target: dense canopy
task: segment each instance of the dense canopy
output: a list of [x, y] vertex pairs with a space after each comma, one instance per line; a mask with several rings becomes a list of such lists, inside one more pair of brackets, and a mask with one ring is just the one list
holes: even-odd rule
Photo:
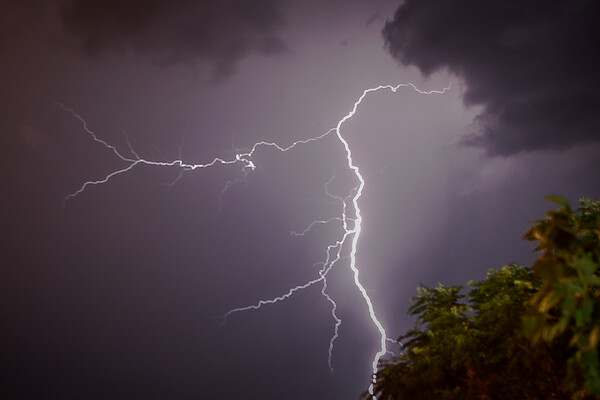
[[484, 280], [469, 282], [467, 291], [461, 286], [420, 287], [408, 313], [416, 317], [416, 325], [398, 339], [404, 345], [402, 354], [383, 362], [377, 375], [376, 394], [379, 399], [504, 399], [508, 398], [531, 399], [600, 399], [600, 382], [597, 350], [600, 326], [600, 279], [599, 274], [600, 244], [600, 202], [582, 198], [580, 208], [574, 212], [564, 199], [553, 197], [562, 206], [557, 210], [548, 211], [546, 219], [534, 223], [524, 238], [537, 242], [540, 256], [531, 268], [514, 264], [490, 270]]

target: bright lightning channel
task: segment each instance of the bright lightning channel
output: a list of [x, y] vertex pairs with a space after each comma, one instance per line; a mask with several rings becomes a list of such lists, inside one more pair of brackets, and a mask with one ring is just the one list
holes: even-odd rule
[[[72, 109], [65, 106], [61, 103], [56, 104], [81, 122], [84, 130], [96, 142], [110, 150], [128, 166], [112, 171], [103, 178], [84, 182], [80, 188], [64, 198], [63, 205], [83, 192], [89, 187], [104, 184], [116, 176], [129, 172], [138, 165], [144, 165], [166, 167], [179, 167], [181, 171], [178, 180], [184, 172], [224, 165], [241, 164], [241, 172], [245, 174], [256, 169], [252, 158], [257, 149], [264, 146], [274, 148], [281, 152], [287, 152], [301, 145], [319, 141], [333, 133], [344, 149], [348, 168], [354, 175], [358, 182], [346, 199], [330, 194], [327, 187], [334, 177], [326, 184], [326, 192], [331, 197], [341, 202], [340, 216], [321, 221], [314, 221], [301, 232], [291, 232], [296, 236], [304, 236], [316, 225], [341, 221], [342, 229], [341, 237], [326, 247], [325, 259], [317, 277], [302, 284], [291, 288], [282, 295], [268, 299], [262, 299], [254, 304], [229, 310], [223, 317], [223, 324], [233, 313], [259, 309], [263, 306], [286, 300], [296, 293], [319, 283], [322, 283], [321, 294], [331, 305], [331, 314], [334, 321], [334, 333], [330, 340], [328, 355], [328, 366], [333, 372], [332, 361], [332, 354], [342, 321], [336, 314], [337, 306], [334, 300], [327, 292], [327, 275], [342, 258], [343, 250], [350, 245], [349, 263], [355, 286], [366, 303], [370, 320], [379, 333], [379, 348], [372, 361], [372, 379], [368, 390], [373, 400], [377, 400], [373, 392], [379, 360], [388, 352], [387, 343], [389, 339], [383, 326], [377, 317], [370, 297], [359, 279], [360, 272], [356, 260], [359, 238], [362, 231], [362, 214], [359, 204], [366, 183], [359, 167], [354, 162], [352, 151], [341, 130], [343, 124], [354, 116], [363, 100], [371, 93], [383, 90], [389, 90], [394, 93], [400, 88], [409, 87], [418, 93], [423, 95], [442, 94], [450, 89], [450, 85], [441, 90], [422, 91], [411, 83], [394, 85], [382, 85], [364, 90], [362, 94], [355, 102], [351, 111], [338, 121], [335, 127], [320, 135], [308, 139], [296, 141], [286, 147], [273, 142], [260, 141], [254, 144], [249, 151], [237, 153], [231, 160], [217, 157], [205, 164], [193, 164], [184, 162], [181, 158], [171, 161], [157, 161], [140, 157], [130, 144], [126, 134], [126, 142], [130, 155], [123, 154], [113, 145], [99, 138], [87, 125], [86, 121]], [[223, 190], [222, 194], [235, 182], [228, 182]], [[349, 217], [349, 208], [354, 218]]]

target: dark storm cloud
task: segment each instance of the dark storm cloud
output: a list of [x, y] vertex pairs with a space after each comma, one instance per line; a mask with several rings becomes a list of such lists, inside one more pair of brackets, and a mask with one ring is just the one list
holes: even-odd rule
[[425, 75], [446, 68], [466, 81], [465, 103], [471, 105], [483, 105], [484, 109], [477, 119], [480, 130], [465, 137], [464, 143], [484, 147], [490, 155], [509, 155], [524, 151], [552, 148], [563, 148], [600, 139], [600, 58], [598, 54], [600, 47], [600, 1], [519, 0], [406, 0], [396, 11], [393, 19], [385, 24], [383, 34], [389, 51], [401, 64], [417, 66]]
[[60, 14], [65, 27], [80, 39], [82, 48], [88, 56], [96, 56], [111, 52], [131, 51], [150, 58], [160, 64], [192, 64], [198, 61], [207, 62], [214, 66], [217, 74], [222, 75], [230, 73], [237, 62], [252, 53], [271, 54], [283, 51], [285, 46], [278, 34], [285, 24], [281, 2], [277, 0], [211, 0], [207, 1], [181, 0], [68, 0], [61, 7]]

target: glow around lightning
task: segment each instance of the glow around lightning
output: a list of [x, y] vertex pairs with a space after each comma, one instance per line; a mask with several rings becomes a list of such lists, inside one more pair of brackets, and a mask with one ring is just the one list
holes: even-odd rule
[[[326, 191], [329, 196], [340, 202], [340, 215], [321, 221], [313, 221], [302, 232], [292, 232], [292, 235], [301, 236], [308, 234], [313, 227], [319, 224], [340, 223], [343, 229], [340, 237], [335, 241], [327, 245], [323, 262], [317, 277], [302, 284], [291, 288], [281, 295], [270, 299], [262, 299], [251, 305], [232, 309], [224, 315], [223, 322], [234, 313], [259, 309], [264, 306], [284, 301], [298, 292], [317, 284], [321, 284], [321, 295], [331, 304], [331, 314], [334, 321], [334, 332], [329, 342], [328, 365], [332, 371], [332, 353], [342, 320], [336, 314], [337, 306], [334, 300], [327, 292], [327, 275], [342, 258], [343, 251], [349, 249], [349, 263], [355, 286], [366, 303], [369, 319], [379, 334], [379, 349], [374, 356], [372, 363], [373, 378], [369, 387], [369, 392], [375, 400], [374, 391], [375, 376], [380, 359], [388, 352], [387, 345], [389, 339], [383, 326], [376, 315], [372, 301], [359, 278], [360, 272], [357, 262], [358, 243], [362, 229], [363, 219], [359, 203], [366, 183], [358, 165], [355, 164], [352, 151], [348, 142], [342, 134], [342, 125], [354, 116], [363, 100], [372, 92], [387, 90], [394, 92], [403, 87], [409, 87], [420, 94], [443, 94], [451, 87], [449, 86], [441, 90], [423, 91], [411, 83], [395, 85], [383, 85], [364, 90], [362, 94], [355, 102], [351, 111], [338, 121], [335, 127], [320, 135], [308, 139], [296, 141], [285, 147], [276, 143], [261, 141], [254, 144], [249, 151], [237, 153], [232, 159], [216, 157], [210, 162], [202, 164], [185, 163], [181, 158], [169, 162], [151, 160], [139, 156], [130, 144], [126, 135], [126, 141], [130, 155], [125, 155], [113, 145], [97, 137], [95, 133], [89, 129], [85, 120], [72, 109], [58, 103], [60, 107], [82, 123], [83, 128], [95, 141], [110, 150], [127, 165], [120, 169], [112, 171], [102, 178], [84, 182], [80, 188], [64, 198], [63, 204], [79, 195], [91, 186], [106, 184], [114, 177], [130, 171], [138, 166], [144, 165], [166, 167], [178, 167], [182, 170], [180, 176], [184, 172], [224, 165], [240, 164], [243, 173], [252, 172], [256, 167], [252, 159], [258, 147], [271, 147], [281, 152], [287, 152], [298, 146], [320, 141], [333, 133], [344, 149], [348, 168], [357, 179], [357, 185], [346, 198], [335, 196]], [[232, 182], [227, 182], [223, 192], [230, 186]]]

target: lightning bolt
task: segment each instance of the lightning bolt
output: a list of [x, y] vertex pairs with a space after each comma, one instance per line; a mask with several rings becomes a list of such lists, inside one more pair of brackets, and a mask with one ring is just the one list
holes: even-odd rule
[[[127, 165], [123, 168], [112, 171], [102, 178], [84, 182], [79, 189], [65, 196], [63, 204], [79, 195], [91, 186], [106, 184], [113, 178], [142, 165], [180, 168], [180, 175], [173, 183], [179, 179], [184, 172], [224, 165], [240, 164], [243, 176], [257, 168], [252, 159], [257, 149], [261, 147], [270, 147], [282, 152], [288, 152], [299, 146], [317, 142], [333, 134], [344, 150], [347, 167], [356, 178], [357, 184], [345, 199], [330, 193], [328, 187], [335, 175], [326, 183], [326, 193], [341, 204], [340, 215], [326, 220], [313, 221], [302, 232], [290, 232], [295, 236], [302, 236], [308, 233], [317, 225], [338, 222], [342, 226], [341, 236], [335, 241], [327, 245], [323, 262], [316, 278], [291, 288], [279, 296], [260, 300], [254, 304], [229, 310], [223, 317], [223, 324], [234, 313], [259, 309], [264, 306], [284, 301], [298, 292], [317, 284], [321, 284], [321, 295], [331, 304], [331, 314], [334, 321], [334, 332], [329, 342], [328, 365], [332, 371], [332, 354], [342, 321], [337, 315], [337, 306], [334, 300], [327, 292], [327, 276], [336, 264], [343, 259], [342, 254], [349, 247], [349, 264], [355, 286], [367, 306], [369, 319], [379, 334], [379, 349], [375, 354], [372, 361], [372, 378], [368, 390], [373, 400], [377, 400], [373, 390], [379, 361], [388, 351], [386, 342], [394, 340], [389, 339], [383, 326], [376, 315], [372, 301], [360, 280], [360, 273], [356, 259], [363, 218], [359, 203], [365, 187], [366, 182], [359, 166], [355, 164], [352, 151], [348, 142], [342, 134], [342, 126], [355, 115], [364, 99], [371, 93], [389, 89], [394, 94], [399, 88], [411, 88], [416, 92], [423, 95], [442, 94], [450, 89], [450, 85], [441, 90], [424, 91], [419, 89], [412, 83], [404, 83], [396, 85], [382, 85], [364, 90], [360, 97], [355, 101], [351, 110], [337, 122], [335, 127], [320, 135], [307, 139], [296, 141], [285, 147], [273, 142], [260, 141], [256, 143], [247, 151], [238, 153], [231, 159], [216, 157], [210, 162], [203, 164], [186, 163], [181, 158], [170, 161], [159, 161], [143, 158], [133, 149], [126, 135], [126, 142], [130, 155], [125, 155], [114, 146], [98, 137], [88, 126], [83, 117], [61, 103], [56, 103], [60, 108], [69, 113], [81, 123], [84, 131], [96, 142], [110, 150]], [[227, 182], [219, 197], [221, 197], [234, 182]]]

